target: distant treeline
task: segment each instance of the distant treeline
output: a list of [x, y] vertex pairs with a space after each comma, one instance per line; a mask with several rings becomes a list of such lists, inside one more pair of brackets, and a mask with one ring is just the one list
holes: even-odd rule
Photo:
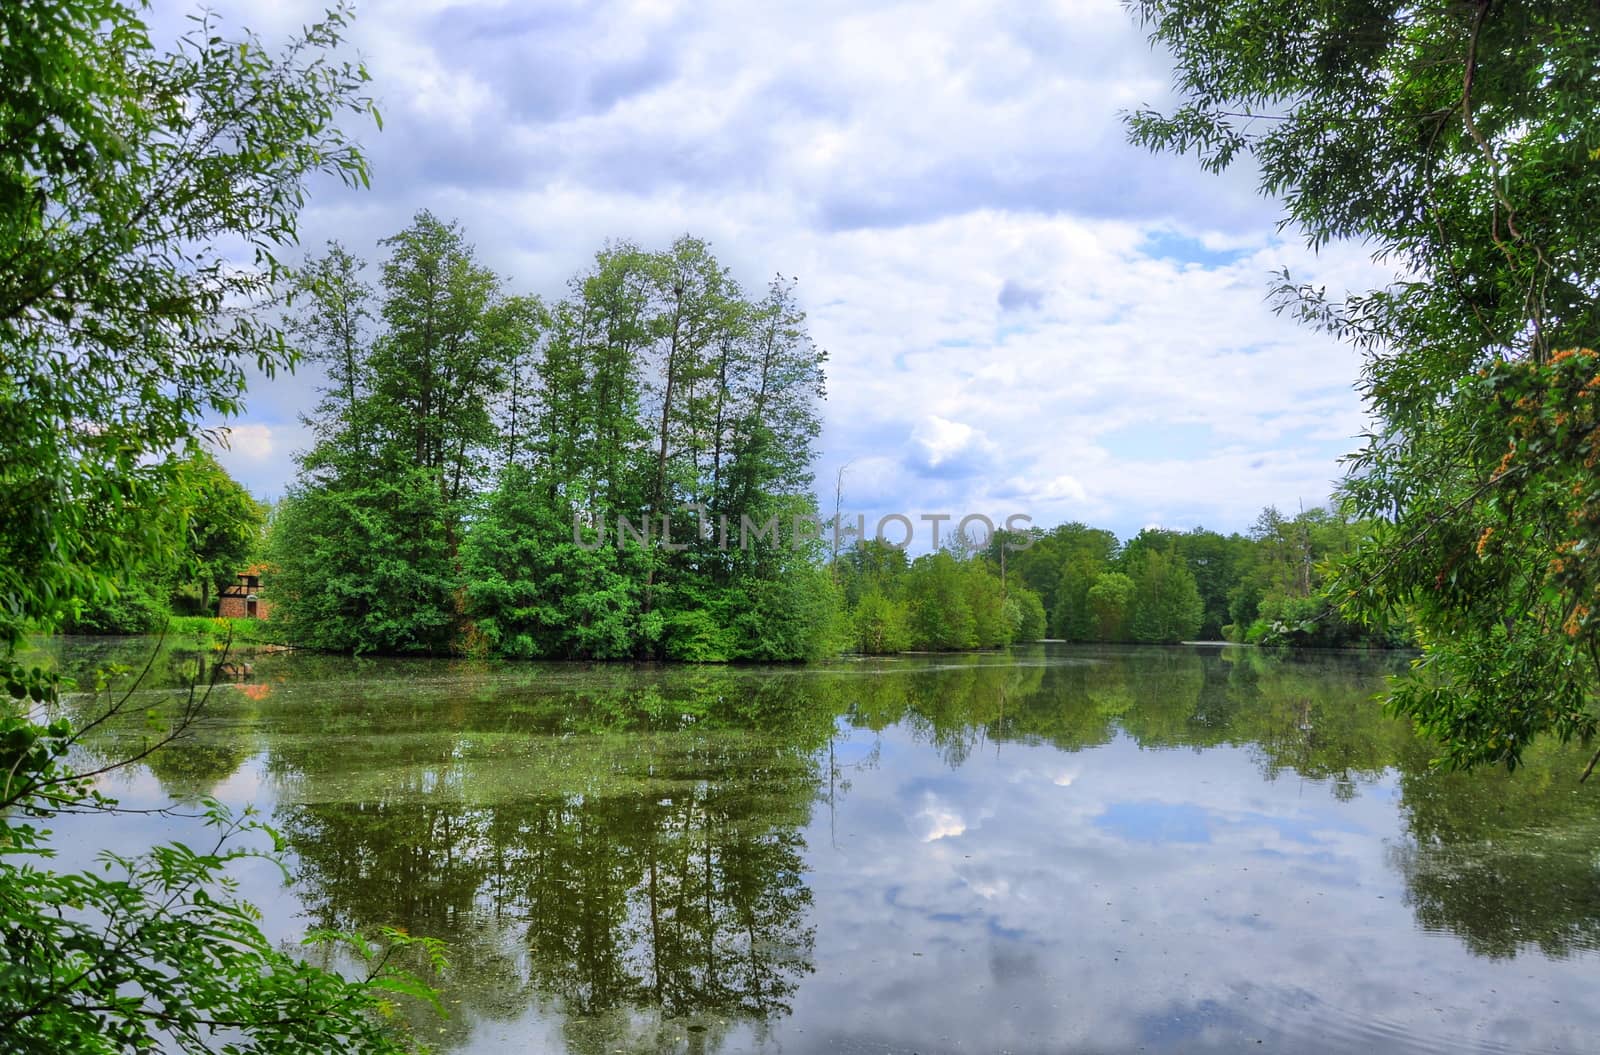
[[1362, 527], [1322, 508], [1288, 517], [1268, 507], [1246, 535], [1147, 529], [1123, 544], [1112, 532], [1071, 522], [1022, 537], [999, 532], [980, 552], [966, 553], [959, 539], [954, 548], [910, 560], [904, 552], [876, 541], [853, 547], [840, 556], [839, 576], [850, 619], [852, 648], [867, 653], [988, 647], [1045, 636], [1080, 642], [1166, 643], [1196, 639], [1325, 647], [1401, 647], [1413, 642], [1409, 624], [1401, 616], [1381, 626], [1363, 626], [1344, 620], [1325, 598], [1328, 563], [1350, 551]]

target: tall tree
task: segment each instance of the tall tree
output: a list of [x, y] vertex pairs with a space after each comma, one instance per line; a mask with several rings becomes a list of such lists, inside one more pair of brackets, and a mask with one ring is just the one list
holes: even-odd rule
[[433, 474], [444, 501], [454, 504], [485, 476], [494, 439], [492, 407], [505, 382], [505, 367], [510, 355], [509, 316], [501, 309], [499, 281], [492, 272], [478, 264], [457, 223], [446, 223], [423, 210], [408, 228], [383, 242], [392, 254], [383, 266], [381, 315], [387, 327], [373, 349], [374, 402], [383, 425], [416, 467]]
[[[342, 7], [310, 27], [280, 55], [252, 36], [228, 34], [206, 14], [170, 54], [158, 51], [134, 9], [100, 0], [0, 4], [0, 395], [0, 674], [7, 690], [0, 707], [0, 1037], [15, 1051], [204, 1051], [221, 1044], [265, 1050], [398, 1051], [378, 1018], [374, 990], [297, 961], [262, 934], [226, 878], [241, 822], [212, 810], [221, 841], [202, 852], [166, 845], [134, 858], [108, 855], [91, 871], [69, 875], [52, 870], [42, 824], [62, 811], [114, 807], [74, 765], [80, 736], [60, 714], [56, 676], [20, 666], [13, 652], [26, 625], [52, 625], [111, 594], [119, 577], [168, 551], [175, 520], [158, 502], [202, 441], [201, 421], [238, 412], [248, 365], [272, 371], [291, 362], [278, 329], [251, 311], [280, 293], [287, 272], [274, 255], [294, 242], [307, 184], [318, 172], [365, 184], [367, 162], [338, 124], [341, 115], [369, 110], [363, 70], [333, 55], [349, 17]], [[108, 704], [87, 726], [112, 720], [125, 702]], [[194, 716], [196, 696], [174, 719], [178, 731]], [[255, 257], [241, 266], [224, 248], [242, 246]]]
[[728, 468], [718, 473], [721, 500], [728, 509], [738, 508], [754, 515], [757, 496], [766, 490], [789, 495], [810, 494], [813, 481], [812, 466], [821, 429], [820, 406], [825, 396], [824, 369], [827, 355], [816, 347], [805, 327], [805, 312], [799, 307], [795, 282], [780, 275], [773, 279], [763, 300], [754, 306], [747, 332], [748, 350], [744, 358], [749, 371], [744, 382], [737, 416], [728, 414], [740, 443], [728, 445]]
[[310, 420], [326, 428], [354, 429], [353, 414], [371, 390], [370, 354], [373, 290], [361, 277], [367, 265], [336, 242], [329, 242], [325, 255], [308, 260], [296, 276], [298, 312], [290, 321], [290, 330], [303, 357], [327, 370], [329, 384], [323, 388], [323, 398]]
[[1115, 642], [1128, 640], [1128, 623], [1133, 605], [1136, 587], [1134, 582], [1122, 572], [1107, 572], [1096, 577], [1086, 596], [1086, 602], [1092, 623], [1094, 640], [1102, 642]]
[[1590, 512], [1600, 498], [1591, 468], [1596, 432], [1584, 415], [1598, 367], [1592, 356], [1561, 353], [1600, 345], [1600, 235], [1592, 220], [1599, 206], [1600, 8], [1586, 0], [1415, 5], [1397, 2], [1308, 5], [1264, 0], [1144, 0], [1135, 5], [1156, 42], [1173, 51], [1181, 102], [1172, 112], [1131, 115], [1133, 137], [1153, 147], [1193, 152], [1212, 170], [1248, 156], [1259, 167], [1262, 191], [1283, 201], [1285, 220], [1316, 246], [1338, 238], [1360, 239], [1400, 270], [1393, 285], [1338, 302], [1283, 278], [1284, 305], [1357, 344], [1368, 354], [1361, 388], [1381, 424], [1354, 458], [1343, 492], [1357, 514], [1377, 520], [1372, 540], [1349, 564], [1337, 594], [1353, 610], [1385, 617], [1398, 605], [1410, 606], [1421, 624], [1426, 660], [1392, 697], [1396, 706], [1443, 742], [1447, 763], [1518, 762], [1525, 744], [1542, 733], [1588, 740], [1596, 732], [1595, 693], [1600, 622], [1593, 603], [1600, 576]]
[[550, 318], [539, 297], [513, 296], [490, 309], [485, 326], [504, 350], [505, 383], [502, 395], [497, 445], [501, 453], [501, 470], [525, 459], [533, 441], [534, 424], [538, 418], [540, 392], [538, 378], [545, 351], [543, 344], [548, 335]]
[[551, 336], [538, 369], [543, 393], [537, 428], [543, 448], [539, 470], [553, 501], [561, 498], [591, 516], [642, 509], [646, 500], [644, 450], [649, 432], [642, 419], [645, 353], [651, 338], [649, 309], [651, 287], [647, 255], [626, 242], [603, 248], [588, 271], [572, 280], [568, 297], [552, 311]]
[[713, 258], [706, 242], [684, 235], [668, 251], [653, 258], [650, 265], [658, 307], [654, 323], [660, 358], [655, 395], [659, 403], [654, 473], [649, 494], [649, 514], [655, 518], [679, 501], [698, 502], [699, 457], [709, 431], [707, 427], [715, 354], [731, 317], [737, 313], [739, 292], [726, 270]]
[[497, 276], [478, 264], [459, 227], [422, 211], [407, 229], [384, 241], [391, 254], [384, 264], [370, 341], [352, 338], [353, 305], [363, 304], [354, 275], [360, 267], [340, 250], [319, 263], [297, 334], [329, 365], [334, 381], [312, 421], [319, 441], [301, 459], [301, 473], [275, 520], [271, 547], [277, 569], [278, 612], [299, 641], [338, 650], [440, 652], [452, 648], [460, 626], [458, 553], [469, 511], [503, 446], [496, 419], [511, 364], [525, 360], [542, 320], [535, 301], [503, 297]]

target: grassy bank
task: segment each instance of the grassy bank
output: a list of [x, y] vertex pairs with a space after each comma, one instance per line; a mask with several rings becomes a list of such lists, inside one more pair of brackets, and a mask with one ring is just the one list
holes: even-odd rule
[[287, 644], [282, 635], [282, 627], [267, 621], [255, 619], [194, 616], [173, 616], [167, 621], [165, 634], [173, 642], [190, 641], [205, 645], [221, 645], [231, 640], [233, 649], [246, 649], [258, 646]]

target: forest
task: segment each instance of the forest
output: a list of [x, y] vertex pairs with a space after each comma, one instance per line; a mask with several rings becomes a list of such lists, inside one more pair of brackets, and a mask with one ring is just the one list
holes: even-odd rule
[[299, 273], [287, 332], [299, 356], [323, 369], [318, 403], [303, 416], [314, 438], [285, 497], [267, 510], [203, 451], [189, 456], [154, 500], [185, 515], [187, 531], [123, 579], [114, 597], [80, 609], [63, 624], [71, 632], [139, 633], [161, 629], [169, 615], [215, 616], [218, 595], [246, 567], [262, 571], [274, 640], [334, 652], [710, 662], [801, 661], [833, 654], [992, 649], [1035, 640], [1160, 643], [1197, 639], [1313, 646], [1402, 646], [1412, 641], [1404, 619], [1346, 620], [1325, 597], [1326, 569], [1360, 540], [1360, 525], [1321, 507], [1289, 517], [1267, 508], [1247, 534], [1147, 529], [1128, 541], [1080, 523], [974, 539], [959, 534], [920, 557], [879, 538], [855, 538], [831, 552], [823, 539], [731, 531], [729, 527], [810, 521], [822, 529], [812, 475], [825, 395], [824, 356], [809, 336], [795, 281], [778, 274], [757, 297], [740, 288], [704, 241], [686, 235], [662, 251], [620, 242], [603, 247], [554, 304], [514, 292], [479, 260], [460, 226], [424, 212], [383, 244], [377, 270], [336, 243]]
[[[741, 290], [703, 241], [685, 236], [661, 252], [617, 242], [601, 250], [556, 304], [508, 293], [501, 279], [480, 264], [460, 227], [424, 213], [390, 240], [374, 287], [364, 280], [365, 265], [337, 245], [307, 271], [295, 333], [306, 356], [325, 365], [329, 382], [309, 419], [316, 441], [301, 457], [298, 477], [272, 515], [267, 550], [284, 630], [299, 644], [338, 651], [495, 653], [512, 657], [653, 658], [699, 661], [804, 659], [830, 650], [838, 606], [819, 552], [785, 546], [722, 548], [691, 527], [694, 518], [814, 516], [810, 469], [820, 425], [824, 357], [808, 336], [792, 280], [778, 276], [756, 297]], [[622, 515], [659, 530], [676, 517], [678, 543], [603, 546], [579, 536]]]
[[1412, 642], [1405, 619], [1346, 620], [1326, 598], [1328, 570], [1363, 537], [1360, 524], [1321, 507], [1290, 517], [1265, 509], [1247, 534], [1147, 529], [1129, 540], [1076, 522], [974, 539], [959, 533], [919, 557], [879, 538], [851, 538], [833, 551], [818, 538], [730, 531], [728, 526], [820, 520], [811, 471], [821, 424], [825, 357], [808, 335], [795, 281], [778, 275], [758, 297], [742, 291], [703, 241], [686, 236], [659, 252], [620, 242], [604, 247], [555, 304], [507, 291], [505, 281], [479, 263], [461, 227], [425, 212], [383, 244], [378, 270], [335, 243], [299, 275], [289, 333], [299, 355], [324, 369], [319, 401], [304, 417], [315, 437], [286, 496], [268, 510], [202, 452], [182, 464], [156, 500], [187, 517], [183, 538], [125, 577], [113, 599], [82, 608], [63, 625], [70, 632], [138, 633], [159, 630], [171, 615], [214, 617], [218, 595], [246, 567], [260, 571], [273, 616], [259, 632], [277, 641], [334, 652], [710, 662], [801, 661], [832, 654], [993, 649], [1036, 640], [1161, 643], [1198, 639], [1289, 645], [1395, 647]]

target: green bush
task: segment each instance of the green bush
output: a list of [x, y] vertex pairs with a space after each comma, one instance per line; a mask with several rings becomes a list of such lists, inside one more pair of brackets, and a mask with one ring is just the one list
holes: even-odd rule
[[862, 595], [854, 613], [853, 647], [863, 654], [888, 654], [905, 651], [910, 644], [906, 609], [903, 605], [887, 597], [877, 589], [872, 589]]
[[61, 631], [71, 634], [108, 635], [134, 635], [158, 631], [169, 617], [170, 611], [166, 601], [167, 587], [166, 582], [156, 583], [135, 582], [118, 587], [115, 596], [109, 599], [86, 604], [62, 623]]

